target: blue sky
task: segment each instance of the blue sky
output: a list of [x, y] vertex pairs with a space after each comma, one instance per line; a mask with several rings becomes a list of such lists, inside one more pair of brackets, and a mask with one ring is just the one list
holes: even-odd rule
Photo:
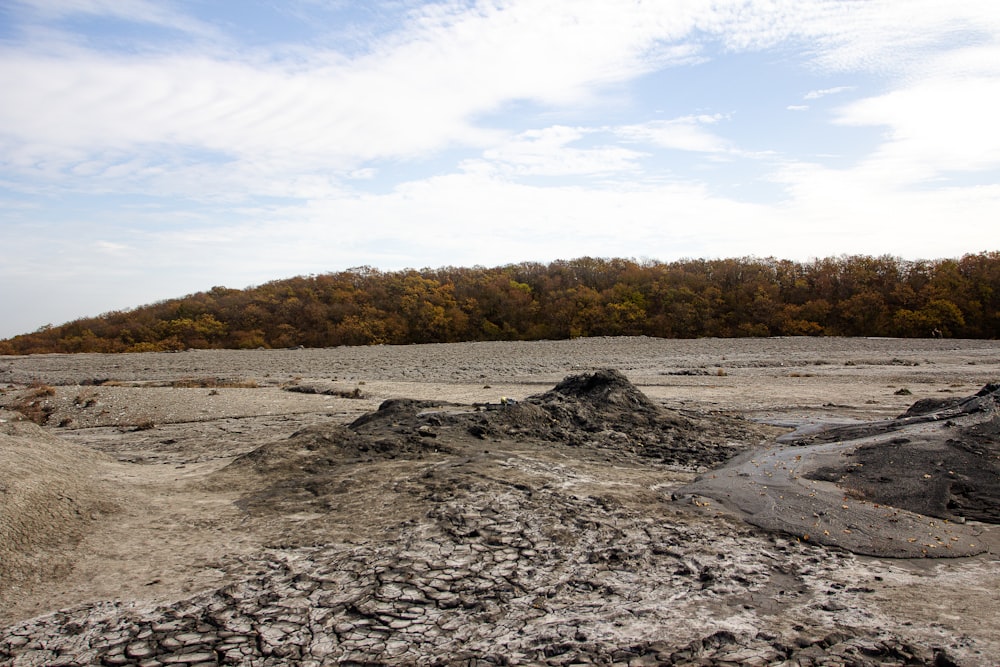
[[370, 265], [382, 269], [486, 265], [592, 256], [663, 260], [757, 255], [803, 260], [847, 253], [930, 259], [1000, 249], [1000, 4], [992, 0], [545, 0], [419, 2], [415, 0], [3, 0], [0, 11], [0, 337], [223, 285], [240, 288], [285, 277]]

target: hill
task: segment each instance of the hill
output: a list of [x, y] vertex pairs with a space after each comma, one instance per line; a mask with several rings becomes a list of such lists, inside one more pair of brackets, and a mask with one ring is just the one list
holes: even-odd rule
[[175, 299], [80, 320], [0, 341], [0, 355], [63, 352], [134, 352], [191, 349], [239, 349], [505, 340], [536, 340], [594, 336], [643, 335], [671, 338], [809, 335], [993, 338], [1000, 329], [1000, 252], [992, 251], [950, 259], [914, 262], [891, 257], [849, 256], [801, 263], [771, 258], [686, 260], [669, 263], [587, 258], [541, 264], [525, 263], [496, 267], [446, 268], [385, 272], [365, 266], [335, 273], [280, 280], [241, 290], [221, 287]]

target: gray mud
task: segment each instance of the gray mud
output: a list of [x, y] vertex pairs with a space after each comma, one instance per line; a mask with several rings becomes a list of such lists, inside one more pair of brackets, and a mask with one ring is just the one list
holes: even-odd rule
[[991, 527], [1000, 515], [1000, 443], [996, 435], [1000, 421], [1000, 386], [991, 384], [973, 396], [912, 408], [896, 419], [836, 426], [807, 434], [790, 445], [774, 445], [735, 459], [681, 491], [713, 498], [739, 511], [754, 525], [795, 535], [806, 541], [845, 548], [857, 554], [891, 558], [962, 557], [986, 552], [993, 539]]

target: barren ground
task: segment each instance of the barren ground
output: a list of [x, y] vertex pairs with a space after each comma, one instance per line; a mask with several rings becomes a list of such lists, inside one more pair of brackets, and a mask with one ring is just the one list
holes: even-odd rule
[[[962, 539], [974, 534], [979, 555], [944, 559], [875, 558], [815, 544], [794, 531], [770, 532], [746, 523], [729, 507], [683, 489], [731, 456], [769, 446], [793, 428], [895, 418], [920, 399], [968, 397], [1000, 377], [1000, 343], [993, 341], [852, 339], [659, 340], [602, 338], [569, 341], [290, 350], [0, 357], [0, 488], [0, 664], [475, 664], [686, 664], [1000, 664], [1000, 542], [990, 525], [971, 520], [961, 526]], [[639, 394], [551, 394], [565, 377], [617, 368]], [[14, 407], [45, 416], [44, 427], [21, 420]], [[410, 399], [378, 412], [387, 399]]]

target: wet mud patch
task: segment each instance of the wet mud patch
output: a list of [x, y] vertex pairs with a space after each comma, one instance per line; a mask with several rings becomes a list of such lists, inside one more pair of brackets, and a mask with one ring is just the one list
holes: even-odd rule
[[[807, 477], [834, 482], [858, 497], [942, 519], [963, 521], [967, 519], [993, 524], [1000, 523], [1000, 384], [989, 383], [973, 396], [950, 400], [926, 399], [917, 402], [895, 420], [851, 428], [861, 441], [887, 432], [897, 434], [887, 440], [863, 444], [846, 456], [842, 465], [819, 468]], [[833, 434], [844, 435], [845, 430], [835, 429]]]
[[970, 556], [990, 550], [991, 527], [965, 521], [996, 523], [1000, 508], [1000, 481], [998, 431], [1000, 386], [991, 383], [973, 397], [941, 403], [921, 403], [896, 419], [836, 427], [804, 437], [802, 446], [772, 446], [744, 455], [686, 487], [683, 494], [702, 494], [722, 502], [744, 514], [749, 522], [766, 529], [787, 532], [804, 540], [843, 548], [864, 555], [902, 558]]
[[969, 428], [944, 441], [913, 440], [900, 437], [885, 443], [860, 447], [845, 458], [845, 464], [837, 467], [822, 468], [810, 474], [809, 478], [831, 481], [848, 491], [854, 496], [938, 518], [955, 521], [973, 520], [993, 524], [1000, 522], [1000, 440], [994, 439], [976, 445]]

